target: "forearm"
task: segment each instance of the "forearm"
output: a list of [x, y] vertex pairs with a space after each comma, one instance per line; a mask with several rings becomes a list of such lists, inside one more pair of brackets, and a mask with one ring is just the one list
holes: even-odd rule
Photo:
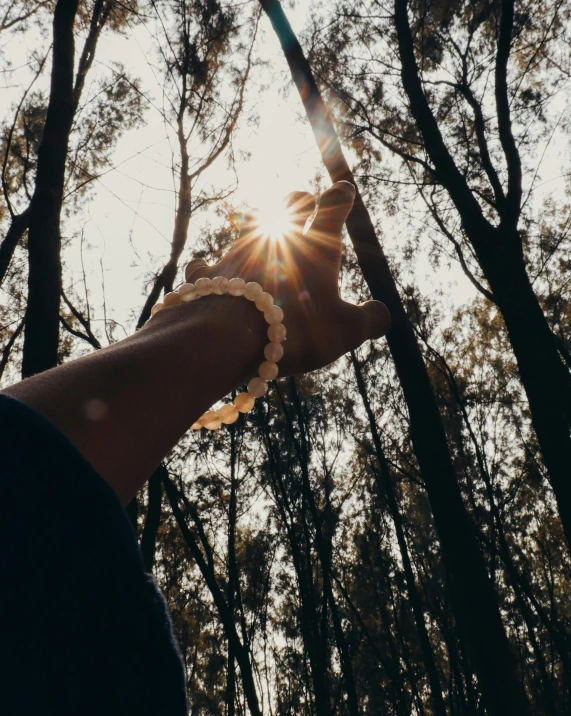
[[138, 333], [115, 345], [33, 377], [6, 389], [5, 393], [21, 400], [42, 414], [64, 433], [116, 492], [123, 504], [127, 504], [163, 458], [195, 420], [214, 403], [255, 373], [263, 354], [265, 327], [263, 318], [249, 302], [227, 296], [211, 296], [191, 303], [175, 306], [158, 314]]

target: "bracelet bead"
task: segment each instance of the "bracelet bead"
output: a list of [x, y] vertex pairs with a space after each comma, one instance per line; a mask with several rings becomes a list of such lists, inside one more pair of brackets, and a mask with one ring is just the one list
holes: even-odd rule
[[284, 353], [284, 349], [281, 343], [274, 342], [270, 342], [265, 346], [264, 351], [264, 356], [268, 361], [276, 363], [283, 357]]
[[260, 364], [258, 376], [249, 381], [246, 392], [237, 395], [232, 404], [225, 404], [218, 410], [208, 410], [190, 426], [192, 430], [200, 430], [204, 428], [217, 431], [223, 423], [228, 425], [236, 422], [240, 413], [246, 413], [254, 407], [255, 399], [264, 396], [268, 389], [268, 381], [277, 378], [279, 371], [277, 363], [284, 355], [284, 348], [280, 343], [285, 339], [287, 332], [285, 327], [281, 322], [284, 316], [283, 310], [274, 304], [273, 296], [264, 290], [258, 282], [246, 283], [242, 278], [236, 277], [229, 280], [221, 275], [214, 278], [201, 277], [193, 284], [188, 282], [181, 285], [177, 291], [168, 293], [164, 296], [163, 301], [156, 304], [151, 310], [151, 317], [168, 307], [213, 294], [222, 295], [228, 293], [233, 296], [244, 296], [247, 300], [255, 302], [256, 308], [264, 313], [264, 317], [269, 326], [266, 332], [270, 341], [264, 348], [265, 361]]
[[266, 381], [259, 377], [255, 377], [249, 381], [247, 388], [248, 393], [255, 398], [259, 398], [263, 396], [268, 390], [268, 385]]
[[164, 307], [169, 307], [181, 303], [181, 298], [178, 293], [174, 292], [170, 292], [165, 295], [163, 299], [163, 303]]
[[198, 278], [195, 284], [195, 290], [199, 296], [206, 296], [211, 294], [213, 289], [212, 286], [212, 280], [206, 277]]
[[255, 301], [258, 296], [263, 292], [263, 288], [259, 283], [255, 282], [250, 282], [246, 284], [246, 289], [244, 293], [245, 298], [251, 301]]
[[228, 284], [228, 293], [233, 296], [241, 296], [245, 294], [246, 284], [244, 280], [240, 278], [231, 278]]
[[286, 328], [283, 324], [270, 324], [267, 333], [268, 337], [271, 342], [275, 342], [280, 343], [285, 339], [287, 333]]
[[274, 301], [272, 295], [266, 292], [262, 292], [256, 297], [255, 302], [256, 307], [261, 311], [265, 312], [269, 307], [273, 305]]
[[178, 293], [182, 300], [186, 295], [192, 294], [196, 295], [196, 291], [193, 283], [185, 283], [178, 288]]
[[231, 424], [235, 422], [238, 418], [240, 413], [234, 404], [224, 404], [218, 411], [224, 424]]
[[246, 392], [238, 394], [234, 400], [234, 404], [239, 411], [243, 413], [246, 413], [254, 407], [255, 397]]
[[221, 426], [222, 420], [220, 414], [216, 411], [211, 410], [206, 412], [202, 417], [201, 420], [202, 425], [208, 429], [212, 430], [216, 430]]
[[265, 361], [260, 364], [259, 370], [259, 377], [266, 381], [275, 379], [278, 375], [279, 369], [276, 363], [269, 361]]
[[273, 305], [264, 312], [264, 317], [267, 323], [272, 324], [278, 324], [283, 320], [284, 314], [283, 310], [279, 306]]
[[212, 279], [212, 285], [213, 293], [219, 295], [223, 295], [228, 292], [229, 281], [226, 277], [218, 276]]

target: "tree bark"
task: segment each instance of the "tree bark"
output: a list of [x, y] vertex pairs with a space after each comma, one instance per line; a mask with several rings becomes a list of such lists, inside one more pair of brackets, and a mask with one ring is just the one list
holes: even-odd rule
[[22, 367], [22, 373], [24, 378], [56, 366], [58, 361], [59, 311], [61, 291], [61, 255], [60, 216], [63, 197], [66, 155], [74, 111], [73, 93], [74, 45], [73, 27], [79, 0], [58, 0], [54, 13], [53, 28], [53, 58], [50, 97], [42, 140], [39, 148], [35, 189], [30, 206], [28, 237], [29, 276]]
[[[485, 567], [472, 523], [464, 505], [451, 460], [442, 421], [424, 362], [415, 336], [363, 200], [358, 191], [355, 203], [346, 223], [363, 274], [373, 297], [384, 302], [391, 312], [392, 326], [387, 338], [409, 411], [412, 443], [426, 486], [442, 548], [443, 557], [451, 576], [451, 589], [456, 617], [463, 625], [468, 639], [487, 708], [492, 716], [513, 712], [528, 714], [529, 708], [505, 631], [494, 592]], [[278, 0], [260, 0], [278, 37], [332, 182], [345, 179], [355, 185], [355, 180], [344, 156], [331, 119], [306, 59]]]
[[533, 289], [526, 269], [519, 235], [515, 232], [510, 235], [500, 227], [497, 231], [494, 242], [477, 250], [479, 261], [502, 315], [517, 362], [520, 378], [528, 398], [532, 421], [556, 500], [561, 521], [569, 547], [571, 547], [571, 412], [570, 386], [571, 376], [561, 360], [549, 326]]
[[[231, 482], [229, 502], [228, 531], [227, 546], [228, 552], [228, 573], [227, 596], [228, 608], [233, 620], [235, 611], [235, 596], [239, 585], [235, 538], [236, 538], [237, 504], [236, 453], [236, 434], [235, 425], [230, 425], [231, 449]], [[234, 716], [236, 695], [235, 674], [235, 658], [231, 642], [228, 639], [228, 652], [227, 669], [226, 692], [227, 716]]]
[[294, 378], [290, 378], [291, 393], [296, 411], [301, 435], [301, 451], [297, 442], [290, 417], [284, 405], [284, 410], [292, 441], [296, 447], [298, 454], [302, 476], [302, 483], [303, 489], [315, 531], [314, 541], [322, 571], [323, 589], [325, 600], [329, 605], [333, 627], [341, 668], [346, 686], [348, 709], [351, 716], [359, 716], [359, 708], [355, 681], [350, 654], [332, 587], [331, 551], [332, 529], [330, 522], [325, 515], [321, 515], [318, 509], [310, 482], [308, 469], [309, 461], [309, 449], [304, 417]]

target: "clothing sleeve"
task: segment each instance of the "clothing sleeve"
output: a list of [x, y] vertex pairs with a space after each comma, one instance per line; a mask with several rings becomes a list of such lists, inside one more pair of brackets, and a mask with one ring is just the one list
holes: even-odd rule
[[0, 712], [6, 716], [32, 714], [131, 716], [184, 716], [187, 712], [184, 668], [174, 641], [166, 604], [150, 575], [146, 574], [133, 529], [114, 492], [66, 438], [42, 416], [20, 402], [0, 394], [0, 656]]

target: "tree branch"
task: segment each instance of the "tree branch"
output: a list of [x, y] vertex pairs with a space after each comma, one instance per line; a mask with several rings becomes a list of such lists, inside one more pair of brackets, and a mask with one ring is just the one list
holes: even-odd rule
[[522, 171], [520, 155], [516, 145], [512, 130], [507, 81], [507, 66], [511, 48], [511, 36], [513, 27], [514, 11], [514, 0], [502, 0], [501, 7], [502, 7], [495, 68], [495, 95], [499, 138], [506, 160], [508, 172], [508, 188], [505, 205], [506, 213], [505, 220], [510, 228], [516, 229], [518, 222], [521, 204], [522, 192]]
[[24, 327], [25, 321], [25, 317], [21, 319], [21, 320], [14, 332], [12, 334], [8, 342], [5, 346], [2, 351], [2, 357], [0, 361], [0, 379], [1, 379], [6, 366], [8, 362], [11, 351], [15, 342], [22, 331]]
[[62, 289], [62, 296], [65, 303], [68, 307], [73, 315], [78, 320], [85, 330], [89, 341], [96, 349], [101, 349], [101, 345], [99, 341], [92, 332], [90, 324], [80, 312], [74, 307], [64, 291]]
[[465, 229], [473, 243], [479, 243], [490, 234], [491, 226], [483, 215], [479, 204], [473, 195], [465, 179], [456, 165], [445, 144], [436, 120], [424, 93], [419, 75], [407, 13], [407, 0], [395, 0], [395, 25], [397, 32], [399, 53], [401, 61], [401, 75], [404, 88], [410, 103], [410, 110], [422, 134], [427, 152], [434, 166], [438, 180], [448, 191], [459, 213]]

